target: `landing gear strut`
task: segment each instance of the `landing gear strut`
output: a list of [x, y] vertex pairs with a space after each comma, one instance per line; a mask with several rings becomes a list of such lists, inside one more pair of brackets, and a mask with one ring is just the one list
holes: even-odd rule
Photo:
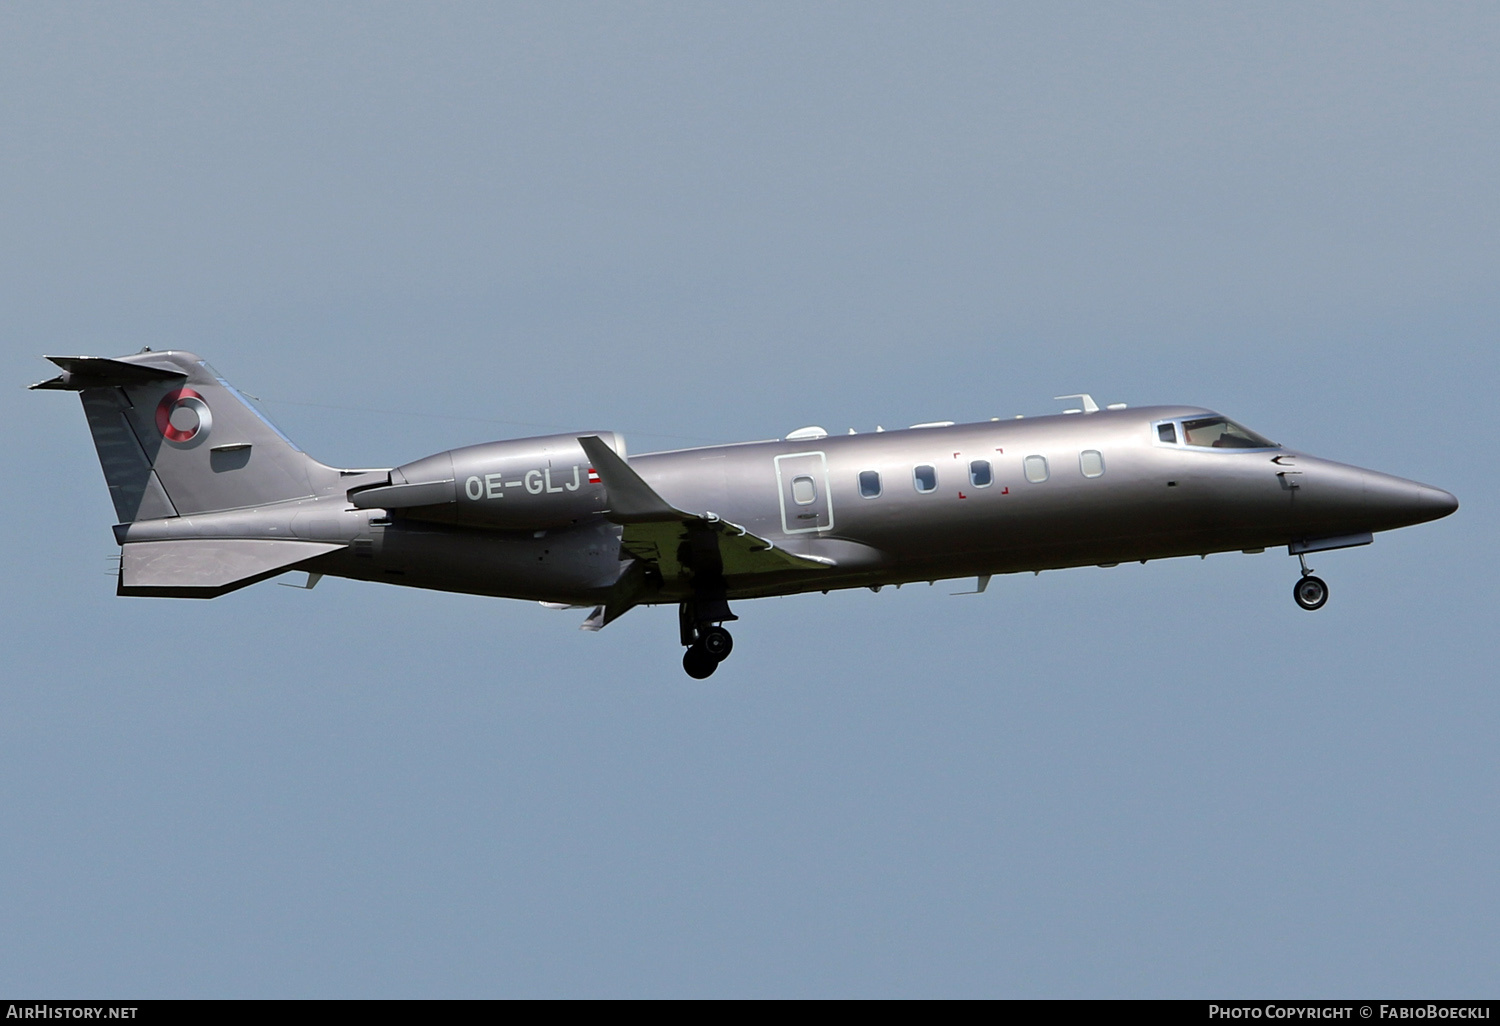
[[1295, 601], [1304, 610], [1317, 610], [1327, 602], [1329, 595], [1328, 585], [1307, 567], [1305, 556], [1299, 553], [1298, 557], [1301, 565], [1301, 578], [1295, 583], [1293, 591]]
[[706, 679], [714, 673], [720, 663], [729, 656], [733, 647], [732, 635], [722, 626], [720, 621], [735, 618], [729, 611], [726, 601], [704, 602], [691, 600], [680, 604], [679, 615], [681, 641], [686, 648], [683, 659], [683, 666], [686, 673], [695, 679]]

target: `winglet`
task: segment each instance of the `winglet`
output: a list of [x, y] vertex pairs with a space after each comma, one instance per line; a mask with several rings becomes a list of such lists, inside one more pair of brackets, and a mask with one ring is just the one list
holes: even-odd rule
[[620, 524], [650, 521], [668, 521], [693, 519], [693, 515], [677, 509], [663, 499], [619, 456], [599, 436], [585, 436], [578, 439], [606, 488], [610, 508], [603, 514], [610, 520]]

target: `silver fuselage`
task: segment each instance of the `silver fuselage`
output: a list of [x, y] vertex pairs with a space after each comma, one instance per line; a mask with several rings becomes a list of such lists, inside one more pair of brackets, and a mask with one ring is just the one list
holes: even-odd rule
[[[634, 456], [629, 465], [665, 499], [680, 509], [716, 513], [789, 551], [821, 558], [830, 566], [816, 575], [793, 571], [726, 579], [730, 599], [1268, 548], [1306, 540], [1381, 531], [1439, 518], [1457, 507], [1448, 492], [1399, 478], [1284, 449], [1222, 449], [1162, 443], [1155, 429], [1161, 422], [1211, 414], [1197, 407], [1154, 407], [841, 436], [734, 444]], [[565, 526], [534, 530], [497, 530], [439, 522], [414, 511], [352, 510], [341, 494], [295, 504], [286, 509], [288, 535], [355, 542], [306, 565], [315, 572], [436, 589], [583, 605], [602, 600], [621, 573], [620, 527], [606, 519], [607, 493], [597, 482], [597, 511]], [[663, 581], [646, 602], [678, 602], [688, 593], [683, 581]], [[879, 495], [861, 495], [860, 473], [879, 473]], [[969, 467], [981, 459], [990, 465], [990, 483], [976, 486]], [[792, 494], [795, 478], [812, 478], [812, 502], [806, 490]], [[919, 491], [917, 468], [932, 468], [922, 483], [932, 490]]]

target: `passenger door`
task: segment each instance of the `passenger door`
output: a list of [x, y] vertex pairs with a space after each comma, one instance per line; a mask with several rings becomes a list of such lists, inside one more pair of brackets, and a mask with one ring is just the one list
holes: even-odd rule
[[774, 460], [779, 491], [782, 525], [785, 535], [831, 530], [833, 523], [826, 456], [824, 452], [809, 452], [777, 456]]

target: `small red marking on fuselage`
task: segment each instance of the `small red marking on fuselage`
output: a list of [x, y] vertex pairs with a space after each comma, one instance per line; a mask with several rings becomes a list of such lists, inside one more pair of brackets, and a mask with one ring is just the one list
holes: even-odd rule
[[965, 493], [959, 492], [957, 496], [961, 499], [965, 499], [966, 497]]
[[1009, 494], [1009, 491], [1008, 486], [1003, 488], [1001, 494]]

